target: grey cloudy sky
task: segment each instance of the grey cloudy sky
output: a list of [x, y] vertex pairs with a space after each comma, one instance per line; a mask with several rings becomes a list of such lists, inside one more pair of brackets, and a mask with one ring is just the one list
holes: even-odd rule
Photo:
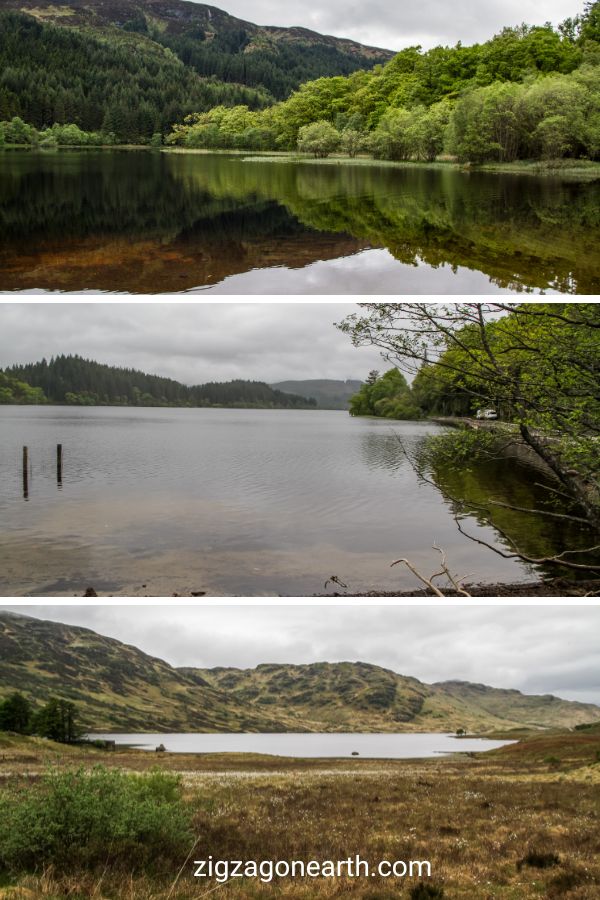
[[552, 693], [564, 698], [600, 703], [600, 679], [599, 608], [570, 606], [478, 606], [472, 607], [450, 606], [264, 606], [249, 604], [244, 606], [150, 607], [112, 606], [3, 606], [15, 612], [86, 627], [135, 646], [174, 665], [253, 667], [260, 663], [303, 663], [319, 661], [362, 661], [383, 666], [429, 683], [447, 679], [461, 679], [533, 693]]
[[502, 0], [459, 0], [449, 3], [444, 0], [422, 0], [418, 3], [399, 3], [392, 0], [327, 0], [297, 0], [293, 3], [282, 3], [277, 0], [219, 0], [215, 5], [240, 18], [262, 25], [303, 26], [322, 33], [351, 38], [365, 44], [398, 50], [418, 43], [427, 48], [441, 44], [454, 44], [460, 40], [466, 45], [488, 39], [506, 25], [517, 25], [525, 21], [531, 24], [542, 24], [546, 21], [557, 23], [582, 11], [583, 3], [576, 0]]
[[18, 363], [32, 362], [60, 354], [77, 354], [107, 364], [138, 368], [148, 373], [168, 376], [189, 384], [244, 378], [272, 382], [289, 379], [322, 378], [364, 378], [371, 368], [384, 368], [379, 353], [371, 348], [354, 348], [348, 338], [332, 325], [357, 308], [354, 304], [262, 303], [183, 303], [135, 304], [120, 302], [115, 304], [0, 303], [0, 369]]

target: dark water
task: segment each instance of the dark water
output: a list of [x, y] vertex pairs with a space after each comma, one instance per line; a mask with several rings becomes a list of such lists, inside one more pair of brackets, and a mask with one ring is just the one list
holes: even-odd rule
[[362, 734], [332, 733], [298, 734], [292, 733], [258, 734], [208, 734], [194, 733], [144, 734], [103, 733], [88, 735], [92, 739], [96, 738], [116, 741], [118, 745], [132, 745], [139, 749], [154, 751], [158, 745], [163, 744], [167, 751], [181, 753], [253, 753], [302, 758], [330, 758], [351, 757], [355, 751], [361, 758], [382, 759], [394, 759], [429, 758], [442, 754], [461, 752], [478, 752], [495, 749], [514, 742], [471, 738], [457, 738], [450, 734]]
[[[233, 410], [0, 406], [0, 506], [1, 538], [0, 593], [6, 595], [82, 594], [86, 587], [128, 595], [189, 596], [192, 591], [218, 595], [278, 594], [300, 596], [324, 592], [324, 583], [334, 574], [354, 592], [411, 590], [420, 584], [404, 566], [389, 567], [391, 562], [404, 556], [428, 576], [439, 570], [439, 556], [432, 545], [445, 548], [452, 571], [482, 582], [532, 580], [536, 570], [480, 546], [458, 532], [451, 507], [433, 485], [420, 482], [399, 447], [398, 435], [410, 450], [439, 428], [431, 424], [353, 418], [342, 411]], [[589, 546], [589, 539], [561, 521], [526, 515], [503, 511], [502, 527], [534, 558], [570, 547]], [[467, 495], [475, 486], [498, 500], [533, 507], [539, 478], [507, 461], [468, 472]], [[499, 537], [474, 514], [466, 516], [463, 525], [474, 536], [493, 542]], [[22, 445], [29, 447], [29, 464], [24, 481], [22, 467]], [[62, 471], [57, 473], [56, 444], [64, 445]], [[461, 492], [459, 471], [452, 473], [454, 497]]]
[[95, 291], [148, 293], [208, 290], [226, 293], [316, 294], [480, 294], [516, 290], [591, 294], [600, 292], [600, 181], [584, 183], [555, 178], [380, 165], [323, 165], [218, 154], [174, 154], [140, 151], [0, 152], [0, 291]]

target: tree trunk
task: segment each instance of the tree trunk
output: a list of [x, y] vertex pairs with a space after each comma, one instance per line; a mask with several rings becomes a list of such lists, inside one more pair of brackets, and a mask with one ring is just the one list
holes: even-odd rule
[[559, 456], [551, 448], [548, 443], [525, 425], [520, 424], [520, 433], [525, 443], [534, 450], [556, 475], [572, 498], [577, 502], [584, 512], [586, 517], [590, 524], [596, 531], [600, 532], [600, 499], [594, 489], [590, 490], [583, 477], [564, 465]]

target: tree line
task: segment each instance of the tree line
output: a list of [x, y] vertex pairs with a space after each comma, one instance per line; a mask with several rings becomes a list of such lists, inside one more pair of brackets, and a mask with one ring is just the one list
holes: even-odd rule
[[[352, 338], [354, 345], [375, 345], [400, 369], [415, 375], [409, 395], [424, 414], [472, 415], [478, 407], [493, 407], [501, 420], [509, 421], [525, 445], [552, 471], [561, 484], [557, 494], [571, 499], [578, 509], [576, 521], [587, 523], [597, 532], [600, 528], [600, 305], [593, 303], [506, 304], [457, 303], [452, 305], [410, 304], [363, 304], [363, 311], [344, 320], [338, 327]], [[390, 398], [406, 396], [406, 388], [401, 379], [385, 377], [380, 380], [396, 386], [396, 396], [390, 391], [375, 402], [373, 415], [386, 415]], [[374, 391], [380, 379], [370, 379]]]
[[[243, 29], [230, 28], [208, 36], [198, 27], [176, 33], [165, 31], [141, 14], [117, 27], [92, 32], [42, 22], [32, 16], [16, 11], [0, 12], [0, 122], [4, 123], [0, 131], [5, 143], [64, 143], [72, 143], [76, 125], [81, 144], [148, 143], [155, 135], [155, 143], [189, 113], [208, 110], [220, 104], [227, 106], [244, 105], [257, 110], [285, 98], [304, 81], [330, 73], [350, 74], [368, 60], [325, 42], [269, 42], [249, 48], [253, 35]], [[17, 135], [27, 140], [14, 140], [14, 118], [32, 127], [28, 133], [17, 127]], [[46, 133], [54, 125], [71, 126], [71, 132], [57, 131]], [[382, 61], [389, 55], [384, 52], [372, 62]]]
[[0, 703], [0, 731], [12, 732], [24, 735], [34, 735], [62, 743], [72, 743], [81, 738], [83, 732], [78, 723], [78, 714], [75, 704], [69, 701], [52, 696], [46, 703], [36, 708], [32, 704], [21, 692], [14, 692]]
[[316, 408], [316, 400], [275, 390], [265, 383], [238, 379], [227, 382], [211, 382], [203, 385], [189, 386], [162, 376], [148, 374], [134, 369], [110, 366], [85, 359], [77, 355], [61, 355], [35, 363], [13, 366], [0, 373], [0, 403], [44, 402], [80, 405], [171, 406], [205, 407], [212, 406], [267, 408]]
[[[264, 88], [224, 82], [214, 77], [201, 77], [172, 53], [148, 40], [141, 42], [134, 35], [116, 31], [98, 35], [43, 23], [29, 15], [13, 12], [0, 13], [0, 122], [7, 123], [17, 118], [33, 128], [29, 136], [44, 133], [54, 125], [75, 125], [83, 132], [100, 135], [103, 142], [146, 143], [155, 134], [161, 135], [187, 114], [199, 110], [207, 110], [221, 103], [229, 105], [244, 104], [258, 109], [274, 99]], [[11, 130], [3, 125], [4, 141], [15, 144]]]
[[445, 152], [463, 161], [475, 162], [572, 157], [600, 158], [600, 2], [586, 3], [585, 13], [554, 28], [550, 25], [507, 28], [486, 43], [472, 46], [438, 47], [423, 53], [420, 47], [406, 48], [385, 65], [348, 75], [322, 78], [304, 84], [286, 100], [258, 111], [246, 105], [231, 108], [223, 103], [208, 111], [196, 111], [173, 128], [166, 143], [188, 147], [300, 150], [321, 158], [339, 150], [352, 158], [362, 152], [386, 160], [433, 160]]

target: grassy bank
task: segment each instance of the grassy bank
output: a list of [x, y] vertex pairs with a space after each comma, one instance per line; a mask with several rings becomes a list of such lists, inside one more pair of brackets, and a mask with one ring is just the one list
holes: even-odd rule
[[[0, 748], [0, 773], [6, 786], [18, 783], [33, 791], [50, 758], [61, 770], [101, 763], [109, 769], [146, 774], [158, 762], [162, 771], [181, 775], [181, 800], [191, 817], [194, 846], [190, 859], [303, 859], [344, 859], [357, 854], [375, 864], [381, 859], [430, 860], [432, 875], [426, 882], [440, 892], [415, 895], [470, 900], [474, 898], [573, 898], [589, 900], [598, 896], [600, 881], [600, 840], [597, 825], [600, 808], [600, 727], [586, 730], [539, 735], [491, 753], [419, 761], [297, 760], [255, 756], [154, 754], [135, 751], [106, 752], [80, 748], [65, 752], [40, 741], [16, 739]], [[126, 897], [132, 900], [188, 900], [214, 892], [216, 897], [353, 897], [375, 900], [410, 896], [417, 883], [383, 878], [282, 880], [262, 885], [255, 880], [233, 879], [226, 884], [194, 880], [191, 863], [184, 862], [189, 848], [181, 847], [181, 861], [159, 875], [115, 869], [43, 871], [5, 875], [6, 888], [0, 897]]]
[[212, 150], [175, 147], [171, 148], [163, 147], [161, 152], [178, 154], [207, 155], [218, 154], [240, 156], [247, 160], [280, 163], [299, 163], [316, 166], [333, 166], [374, 167], [398, 169], [422, 169], [443, 171], [484, 172], [499, 174], [546, 176], [583, 180], [594, 180], [600, 178], [600, 163], [587, 160], [525, 160], [508, 163], [484, 163], [480, 164], [464, 163], [448, 157], [431, 162], [413, 160], [405, 161], [380, 160], [369, 156], [350, 157], [339, 154], [333, 154], [323, 159], [293, 151]]
[[41, 151], [48, 153], [79, 151], [144, 151], [180, 155], [216, 155], [239, 157], [245, 160], [271, 162], [300, 163], [315, 166], [331, 166], [374, 167], [398, 169], [409, 169], [446, 170], [466, 172], [486, 172], [497, 174], [544, 176], [582, 180], [595, 180], [600, 178], [600, 162], [570, 159], [546, 160], [519, 160], [508, 163], [485, 163], [477, 164], [460, 162], [452, 158], [441, 158], [432, 162], [412, 160], [405, 161], [381, 160], [365, 155], [351, 157], [340, 154], [333, 154], [323, 159], [295, 151], [193, 148], [126, 144], [107, 144], [103, 145], [69, 145], [47, 148], [29, 145], [5, 145], [0, 152], [23, 151]]

